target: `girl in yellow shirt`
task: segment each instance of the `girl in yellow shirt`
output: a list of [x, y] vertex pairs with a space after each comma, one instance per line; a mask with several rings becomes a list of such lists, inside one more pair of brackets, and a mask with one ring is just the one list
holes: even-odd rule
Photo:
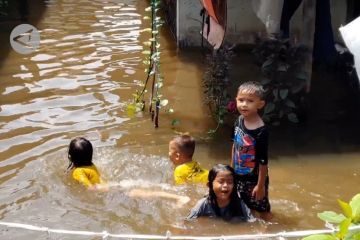
[[71, 141], [69, 146], [68, 153], [68, 158], [70, 162], [67, 172], [68, 171], [72, 170], [72, 177], [77, 181], [82, 184], [89, 189], [97, 189], [101, 188], [104, 182], [101, 178], [99, 173], [96, 167], [92, 162], [93, 149], [92, 145], [89, 140], [81, 137], [77, 137]]

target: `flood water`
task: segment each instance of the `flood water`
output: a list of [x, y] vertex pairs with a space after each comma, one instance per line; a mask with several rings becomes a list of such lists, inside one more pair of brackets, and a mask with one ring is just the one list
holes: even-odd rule
[[[269, 233], [284, 231], [323, 228], [324, 224], [316, 218], [317, 213], [326, 210], [340, 211], [335, 200], [339, 198], [347, 201], [360, 190], [357, 184], [360, 180], [359, 141], [355, 136], [359, 131], [356, 124], [349, 125], [347, 120], [340, 125], [333, 123], [312, 125], [284, 131], [277, 131], [271, 136], [270, 159], [270, 198], [275, 218], [269, 223], [231, 224], [209, 219], [188, 223], [183, 221], [193, 204], [207, 192], [206, 187], [196, 186], [174, 187], [172, 183], [172, 166], [168, 159], [168, 142], [178, 131], [191, 133], [197, 140], [195, 159], [208, 169], [215, 163], [229, 163], [230, 153], [230, 128], [225, 128], [212, 139], [206, 139], [206, 132], [215, 125], [207, 108], [203, 103], [202, 79], [204, 68], [200, 51], [178, 51], [168, 29], [163, 29], [161, 43], [162, 49], [161, 64], [165, 85], [162, 92], [174, 110], [173, 114], [160, 113], [160, 127], [155, 130], [147, 112], [129, 118], [125, 107], [145, 77], [141, 44], [149, 38], [140, 30], [149, 26], [142, 20], [148, 1], [134, 0], [54, 0], [29, 2], [27, 20], [40, 30], [41, 42], [39, 50], [29, 55], [21, 55], [10, 49], [8, 41], [11, 28], [21, 23], [17, 17], [1, 23], [0, 104], [0, 220], [61, 229], [134, 234], [165, 234], [168, 229], [175, 235], [223, 235]], [[122, 185], [104, 193], [87, 192], [64, 173], [67, 166], [67, 145], [75, 136], [84, 136], [91, 140], [95, 148], [94, 160], [105, 179]], [[138, 187], [165, 191], [191, 196], [191, 203], [180, 208], [176, 207], [173, 202], [159, 199], [140, 199], [128, 197], [127, 193], [130, 189]], [[74, 236], [42, 233], [9, 228], [0, 226], [0, 239], [74, 239]], [[243, 77], [254, 72], [249, 68], [241, 67], [234, 75]], [[174, 130], [170, 122], [174, 119], [181, 120]], [[247, 64], [242, 60], [238, 60], [237, 64]], [[92, 239], [78, 236], [75, 239]]]

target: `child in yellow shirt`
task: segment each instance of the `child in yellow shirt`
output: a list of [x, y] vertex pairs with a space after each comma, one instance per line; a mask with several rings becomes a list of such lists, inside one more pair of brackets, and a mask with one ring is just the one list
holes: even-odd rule
[[[104, 181], [101, 177], [99, 172], [96, 167], [92, 162], [93, 149], [92, 145], [90, 141], [82, 137], [77, 137], [71, 141], [69, 146], [68, 153], [68, 158], [70, 162], [66, 172], [72, 171], [72, 178], [83, 185], [90, 190], [98, 190], [107, 191], [109, 188], [109, 184]], [[137, 198], [161, 198], [175, 201], [177, 206], [179, 207], [187, 203], [191, 199], [186, 196], [181, 196], [174, 194], [162, 191], [155, 191], [138, 188], [130, 190], [127, 194], [131, 197]]]
[[188, 135], [184, 134], [176, 137], [172, 139], [169, 143], [169, 157], [175, 166], [174, 175], [174, 180], [176, 184], [193, 183], [202, 183], [206, 184], [208, 181], [208, 175], [209, 171], [201, 167], [198, 162], [194, 161], [192, 158], [194, 153], [195, 147], [195, 142], [194, 138]]
[[70, 162], [67, 172], [68, 171], [72, 170], [72, 175], [73, 179], [80, 183], [89, 189], [96, 189], [104, 183], [96, 167], [92, 162], [93, 149], [92, 145], [89, 140], [81, 137], [77, 137], [71, 141], [69, 146], [68, 153], [68, 158]]

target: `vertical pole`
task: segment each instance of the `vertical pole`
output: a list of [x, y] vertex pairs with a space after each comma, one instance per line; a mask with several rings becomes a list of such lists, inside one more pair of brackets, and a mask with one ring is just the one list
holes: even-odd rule
[[307, 78], [306, 88], [306, 92], [310, 92], [312, 73], [313, 54], [314, 40], [315, 29], [316, 9], [316, 1], [318, 0], [304, 0], [303, 3], [303, 25], [302, 42], [308, 47], [309, 51], [308, 57], [305, 61], [305, 70]]

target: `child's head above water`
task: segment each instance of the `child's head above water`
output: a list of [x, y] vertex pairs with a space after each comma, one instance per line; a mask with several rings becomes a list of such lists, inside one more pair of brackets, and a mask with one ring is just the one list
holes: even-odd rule
[[265, 104], [264, 97], [265, 92], [261, 84], [260, 83], [251, 81], [252, 82], [246, 82], [240, 85], [236, 98], [236, 104], [238, 112], [246, 119], [249, 119], [255, 116], [259, 116], [258, 111], [263, 108]]
[[185, 134], [183, 134], [172, 139], [169, 143], [169, 157], [172, 162], [176, 165], [182, 164], [186, 162], [191, 161], [194, 153], [195, 147], [195, 142], [194, 138], [189, 135]]
[[261, 99], [262, 100], [264, 100], [265, 91], [263, 87], [260, 83], [253, 81], [249, 81], [240, 85], [238, 89], [238, 94], [241, 93], [249, 94], [254, 95], [255, 95]]
[[215, 202], [218, 207], [223, 207], [229, 204], [231, 201], [236, 199], [237, 197], [235, 181], [235, 174], [233, 168], [228, 165], [220, 164], [216, 164], [209, 172], [208, 179], [209, 195], [210, 201]]
[[82, 137], [78, 137], [74, 139], [70, 142], [70, 143], [68, 151], [68, 156], [69, 160], [73, 165], [74, 167], [91, 166], [92, 164], [93, 147], [89, 140], [86, 139]]

